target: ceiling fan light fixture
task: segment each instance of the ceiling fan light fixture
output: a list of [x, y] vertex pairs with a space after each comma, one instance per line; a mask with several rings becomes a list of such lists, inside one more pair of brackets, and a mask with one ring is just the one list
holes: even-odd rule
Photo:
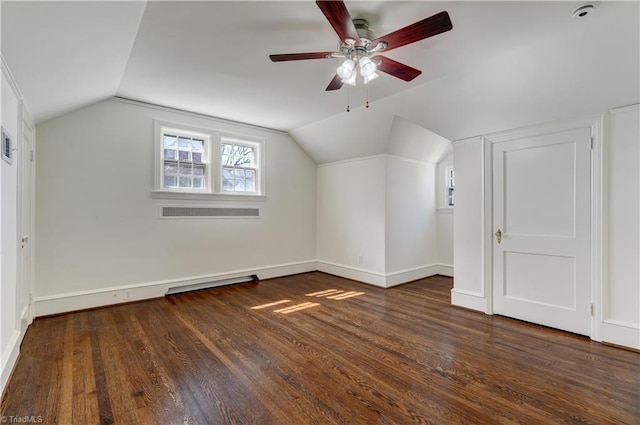
[[379, 77], [379, 74], [375, 72], [374, 73], [368, 76], [364, 76], [363, 79], [364, 79], [364, 83], [367, 84], [371, 81]]
[[350, 59], [346, 59], [337, 69], [337, 73], [340, 78], [345, 82], [353, 77], [355, 78], [355, 62]]
[[350, 86], [356, 86], [356, 78], [357, 74], [354, 70], [349, 78], [345, 79], [341, 79], [344, 84], [352, 85]]
[[360, 74], [365, 78], [366, 78], [376, 73], [377, 67], [375, 63], [368, 57], [364, 56], [366, 57], [362, 57], [359, 61], [359, 66]]

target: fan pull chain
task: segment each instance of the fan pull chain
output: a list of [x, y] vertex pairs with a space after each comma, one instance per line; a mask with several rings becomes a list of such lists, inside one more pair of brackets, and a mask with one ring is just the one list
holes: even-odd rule
[[365, 108], [369, 108], [369, 94], [368, 85], [366, 88], [366, 99]]
[[347, 85], [347, 104], [346, 111], [349, 112], [350, 112], [350, 103], [349, 88]]

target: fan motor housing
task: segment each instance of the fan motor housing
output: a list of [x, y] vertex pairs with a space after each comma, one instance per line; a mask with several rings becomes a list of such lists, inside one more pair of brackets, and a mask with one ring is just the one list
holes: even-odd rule
[[375, 38], [374, 34], [369, 28], [369, 24], [367, 20], [363, 19], [354, 19], [353, 21], [357, 34], [361, 41], [361, 44], [366, 45], [371, 43]]

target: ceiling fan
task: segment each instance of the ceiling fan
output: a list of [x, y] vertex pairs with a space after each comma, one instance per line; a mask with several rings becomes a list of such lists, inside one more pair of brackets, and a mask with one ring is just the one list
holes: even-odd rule
[[336, 74], [325, 90], [328, 91], [340, 89], [344, 84], [355, 85], [358, 72], [363, 79], [365, 84], [378, 77], [377, 70], [409, 82], [420, 75], [422, 71], [380, 55], [381, 53], [443, 33], [452, 29], [452, 23], [446, 10], [437, 14], [380, 37], [375, 37], [369, 27], [369, 23], [364, 19], [352, 19], [343, 1], [316, 1], [316, 3], [330, 23], [340, 39], [337, 51], [276, 54], [268, 56], [274, 62], [334, 58], [345, 58], [344, 62], [338, 68]]

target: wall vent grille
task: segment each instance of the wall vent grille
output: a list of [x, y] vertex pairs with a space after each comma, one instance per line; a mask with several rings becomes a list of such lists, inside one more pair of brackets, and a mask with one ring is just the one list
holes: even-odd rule
[[201, 217], [259, 217], [259, 208], [245, 208], [223, 207], [187, 207], [165, 206], [162, 209], [162, 217], [167, 218]]

